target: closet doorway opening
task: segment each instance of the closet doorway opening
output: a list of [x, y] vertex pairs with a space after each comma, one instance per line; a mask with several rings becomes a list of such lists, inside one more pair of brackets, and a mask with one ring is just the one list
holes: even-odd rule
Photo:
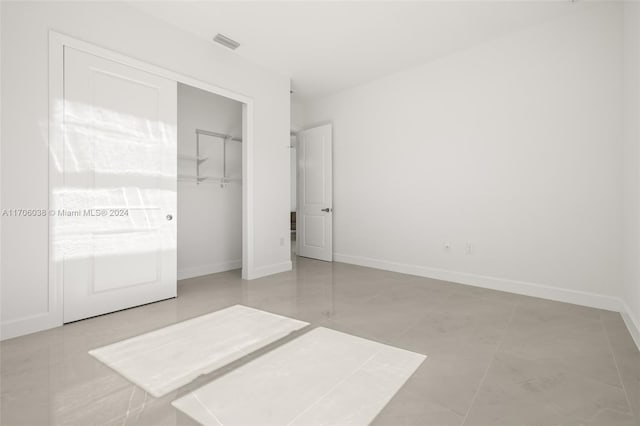
[[178, 175], [177, 206], [179, 220], [177, 224], [177, 275], [179, 280], [242, 268], [242, 231], [243, 191], [242, 173], [243, 131], [243, 103], [184, 83], [178, 83], [177, 94], [177, 171]]

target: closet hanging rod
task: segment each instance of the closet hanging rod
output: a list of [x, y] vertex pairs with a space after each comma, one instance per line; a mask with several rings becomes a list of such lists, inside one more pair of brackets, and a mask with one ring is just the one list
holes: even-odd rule
[[242, 142], [242, 139], [233, 137], [231, 135], [227, 135], [222, 133], [216, 132], [200, 129], [196, 129], [195, 132], [200, 135], [205, 135], [233, 141]]

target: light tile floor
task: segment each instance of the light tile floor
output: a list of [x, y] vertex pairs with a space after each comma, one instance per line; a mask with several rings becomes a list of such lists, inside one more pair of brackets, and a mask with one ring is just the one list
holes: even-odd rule
[[178, 298], [69, 324], [65, 326], [0, 343], [1, 398], [0, 422], [3, 426], [71, 424], [78, 425], [193, 425], [192, 421], [171, 406], [171, 401], [281, 344], [276, 343], [156, 400], [89, 355], [88, 350], [238, 303], [277, 313], [428, 355], [427, 359], [374, 421], [375, 425], [567, 425], [640, 426], [640, 356], [619, 314], [610, 312], [339, 263], [326, 263], [297, 257], [294, 271], [248, 282], [242, 281], [238, 270], [181, 281]]

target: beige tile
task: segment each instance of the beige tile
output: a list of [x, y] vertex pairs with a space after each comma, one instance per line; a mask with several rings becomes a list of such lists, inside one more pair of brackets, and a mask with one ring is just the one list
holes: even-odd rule
[[578, 375], [554, 364], [544, 361], [534, 361], [503, 353], [499, 353], [491, 365], [468, 416], [465, 425], [560, 425], [571, 421], [586, 424], [592, 422], [605, 411], [612, 411], [620, 414], [623, 420], [628, 422], [632, 415], [622, 388], [613, 386]]
[[513, 305], [465, 295], [457, 294], [446, 296], [440, 306], [425, 311], [423, 316], [409, 329], [397, 339], [397, 344], [407, 349], [417, 351], [432, 356], [449, 356], [456, 357], [462, 354], [474, 354], [481, 357], [493, 353], [505, 333], [514, 309]]
[[[468, 412], [466, 425], [588, 425], [615, 426], [640, 425], [639, 417], [631, 418], [631, 410], [640, 411], [640, 355], [618, 314], [572, 305], [345, 264], [297, 258], [294, 271], [248, 282], [241, 279], [239, 270], [180, 281], [178, 298], [82, 321], [73, 324], [0, 343], [1, 402], [0, 421], [1, 425], [94, 424], [191, 426], [195, 423], [172, 407], [171, 401], [278, 347], [281, 342], [250, 355], [221, 370], [202, 377], [163, 398], [153, 398], [89, 356], [86, 351], [239, 303], [316, 324], [322, 324], [363, 337], [426, 354], [430, 357], [381, 412], [373, 424], [392, 425], [461, 425]], [[497, 352], [497, 361], [486, 371]]]
[[586, 307], [573, 304], [543, 299], [531, 297], [520, 296], [519, 304], [520, 308], [520, 312], [527, 312], [535, 315], [539, 318], [545, 320], [552, 320], [558, 318], [564, 318], [569, 316], [587, 319], [598, 320], [605, 311], [593, 308]]
[[600, 319], [598, 310], [579, 307], [573, 305], [535, 300], [524, 305], [517, 305], [512, 322], [500, 346], [501, 351], [533, 361], [539, 360], [574, 373], [618, 387], [622, 386], [606, 334]]
[[528, 297], [511, 293], [489, 289], [461, 284], [455, 284], [442, 282], [449, 286], [450, 286], [452, 291], [468, 296], [473, 296], [485, 299], [507, 303], [518, 303], [529, 298]]
[[444, 407], [410, 390], [407, 385], [401, 389], [378, 416], [374, 420], [370, 425], [374, 426], [457, 426], [462, 425], [463, 417]]
[[423, 400], [446, 409], [462, 417], [468, 412], [474, 396], [479, 388], [485, 373], [493, 357], [467, 353], [461, 353], [456, 356], [447, 355], [443, 356], [437, 354], [429, 357], [418, 369], [405, 385], [405, 390], [415, 395], [419, 395]]
[[587, 425], [598, 426], [638, 426], [639, 424], [638, 419], [626, 414], [611, 410], [604, 409], [588, 420], [580, 419], [569, 419], [564, 422], [563, 425], [570, 426], [583, 426]]
[[614, 313], [606, 313], [602, 315], [603, 321], [603, 326], [606, 332], [616, 364], [630, 404], [636, 418], [638, 424], [640, 424], [640, 352], [625, 326], [620, 314]]

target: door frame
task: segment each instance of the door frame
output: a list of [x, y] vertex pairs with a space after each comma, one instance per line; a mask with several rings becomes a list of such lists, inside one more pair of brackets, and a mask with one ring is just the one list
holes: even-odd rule
[[[49, 114], [48, 138], [49, 158], [49, 211], [53, 206], [53, 195], [55, 190], [63, 187], [63, 164], [59, 163], [64, 146], [64, 116], [60, 99], [64, 99], [64, 48], [69, 47], [153, 74], [237, 101], [242, 104], [242, 279], [249, 279], [253, 274], [254, 231], [253, 204], [254, 195], [253, 174], [254, 118], [254, 101], [251, 97], [165, 69], [67, 35], [50, 29], [49, 34]], [[48, 220], [49, 289], [48, 300], [48, 311], [43, 314], [43, 329], [63, 325], [63, 296], [64, 292], [63, 265], [55, 261], [55, 236], [53, 232], [56, 218], [50, 214]]]

